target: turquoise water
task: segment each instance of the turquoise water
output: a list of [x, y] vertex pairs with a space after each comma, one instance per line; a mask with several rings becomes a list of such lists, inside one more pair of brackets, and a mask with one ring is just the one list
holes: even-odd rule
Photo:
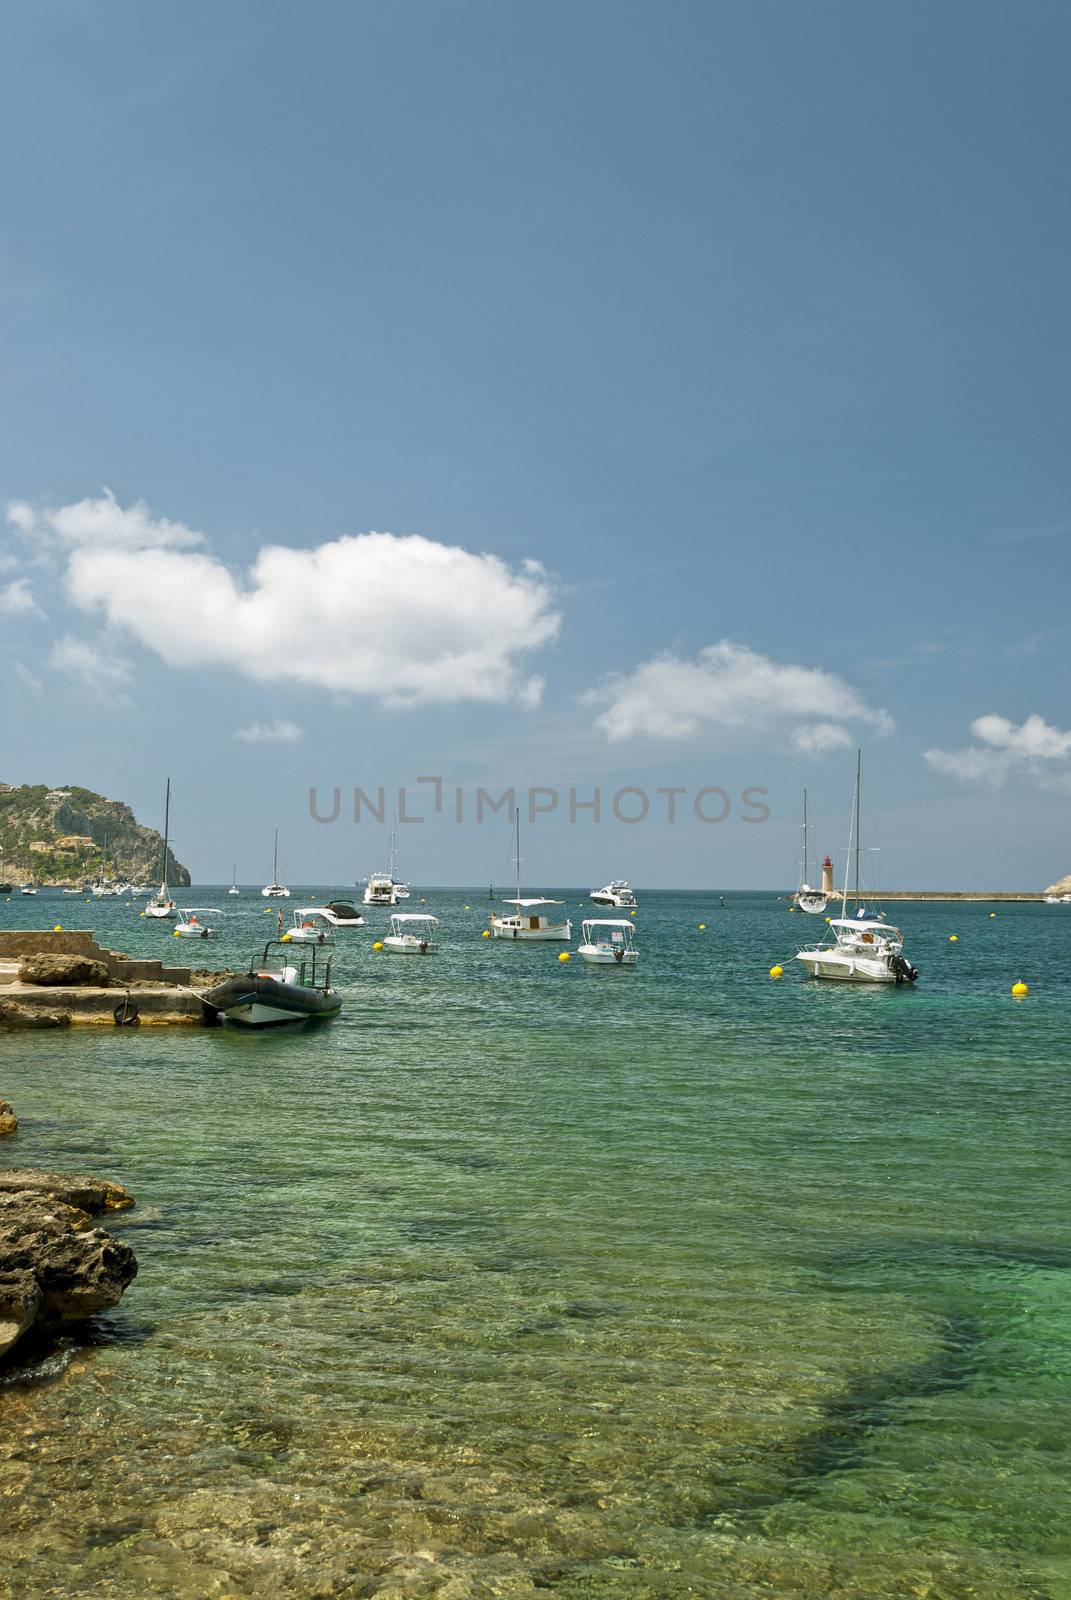
[[[896, 906], [922, 979], [916, 991], [850, 989], [798, 979], [788, 958], [814, 925], [769, 896], [643, 895], [635, 973], [558, 963], [558, 946], [515, 947], [480, 939], [487, 890], [428, 894], [445, 948], [425, 961], [372, 954], [380, 912], [336, 946], [346, 1014], [335, 1025], [264, 1035], [228, 1030], [86, 1030], [0, 1037], [0, 1089], [23, 1117], [6, 1162], [87, 1169], [127, 1183], [139, 1207], [115, 1223], [139, 1254], [139, 1279], [84, 1345], [43, 1352], [0, 1396], [7, 1577], [14, 1595], [483, 1597], [552, 1593], [581, 1600], [687, 1596], [916, 1596], [1014, 1600], [1070, 1594], [1071, 1235], [1067, 1188], [1071, 1039], [1071, 907]], [[44, 896], [0, 907], [4, 925], [91, 925], [118, 948], [192, 952], [124, 906]], [[210, 959], [236, 960], [275, 918], [247, 895]], [[1023, 1003], [1007, 994], [1018, 976], [1033, 988]], [[227, 906], [214, 890], [187, 898]]]

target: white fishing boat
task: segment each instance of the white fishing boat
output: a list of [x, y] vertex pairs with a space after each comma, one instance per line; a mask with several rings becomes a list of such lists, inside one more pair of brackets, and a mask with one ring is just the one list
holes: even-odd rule
[[589, 964], [635, 967], [639, 954], [634, 946], [634, 924], [628, 919], [590, 919], [582, 921], [582, 940], [576, 952]]
[[179, 909], [178, 920], [173, 931], [174, 936], [186, 938], [212, 939], [218, 937], [218, 930], [210, 919], [218, 919], [223, 915], [218, 908], [191, 907]]
[[176, 913], [175, 901], [170, 896], [167, 879], [168, 867], [169, 818], [170, 798], [170, 780], [168, 776], [165, 793], [165, 821], [161, 857], [161, 884], [159, 889], [147, 903], [144, 915], [151, 918], [164, 919], [174, 917]]
[[38, 891], [35, 885], [30, 881], [19, 886], [19, 894], [27, 896], [36, 896]]
[[292, 926], [283, 937], [291, 942], [322, 945], [334, 943], [334, 935], [324, 907], [303, 907], [294, 911]]
[[382, 940], [384, 949], [394, 953], [423, 955], [435, 951], [434, 931], [438, 925], [438, 918], [430, 914], [407, 913], [393, 913], [390, 920], [390, 932]]
[[515, 840], [516, 896], [503, 900], [503, 904], [515, 907], [511, 913], [491, 912], [490, 926], [493, 938], [514, 941], [568, 941], [572, 935], [572, 925], [568, 919], [561, 921], [557, 912], [553, 908], [563, 905], [563, 901], [539, 897], [523, 898], [521, 894], [520, 810], [515, 807]]
[[261, 890], [262, 897], [290, 898], [291, 890], [280, 881], [278, 867], [278, 830], [276, 829], [274, 835], [273, 858], [273, 866], [271, 879]]
[[234, 897], [240, 896], [240, 889], [237, 884], [236, 875], [236, 862], [232, 864], [232, 882], [227, 891], [228, 895]]
[[[900, 930], [886, 923], [882, 915], [860, 904], [860, 821], [861, 753], [857, 758], [855, 790], [840, 917], [829, 920], [830, 942], [800, 950], [796, 957], [812, 977], [858, 983], [896, 984], [913, 983], [919, 972], [903, 955], [904, 936]], [[847, 916], [849, 864], [853, 856], [854, 841], [855, 891], [854, 902], [858, 908], [854, 917]]]
[[822, 892], [811, 887], [809, 881], [809, 852], [807, 798], [807, 789], [803, 788], [802, 803], [799, 885], [792, 899], [792, 908], [810, 914], [819, 914], [826, 910], [827, 898]]
[[614, 880], [605, 887], [591, 891], [589, 897], [592, 902], [599, 905], [621, 909], [635, 909], [637, 905], [636, 896], [626, 880]]

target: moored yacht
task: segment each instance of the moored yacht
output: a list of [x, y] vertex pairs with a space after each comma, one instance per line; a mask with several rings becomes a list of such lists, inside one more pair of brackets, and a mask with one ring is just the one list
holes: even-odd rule
[[515, 834], [516, 896], [505, 899], [503, 904], [514, 907], [513, 912], [491, 912], [490, 929], [494, 938], [515, 941], [535, 941], [568, 940], [572, 937], [572, 925], [568, 919], [560, 920], [560, 914], [552, 908], [564, 905], [563, 901], [539, 897], [523, 898], [521, 894], [520, 810], [515, 808]]
[[172, 935], [177, 937], [207, 939], [218, 937], [218, 930], [209, 919], [219, 918], [222, 914], [217, 908], [208, 908], [192, 907], [180, 909], [177, 914], [178, 920]]
[[234, 897], [239, 896], [241, 892], [236, 879], [236, 862], [232, 864], [232, 882], [227, 891], [228, 895]]
[[147, 903], [144, 916], [161, 919], [174, 917], [176, 913], [175, 901], [170, 897], [167, 879], [168, 865], [169, 818], [170, 796], [170, 780], [168, 776], [165, 793], [165, 821], [161, 857], [161, 884], [159, 889]]
[[278, 859], [278, 830], [276, 829], [274, 835], [273, 858], [273, 866], [271, 879], [261, 890], [262, 897], [270, 897], [289, 898], [291, 890], [279, 880]]
[[635, 909], [637, 905], [636, 896], [626, 880], [614, 880], [605, 887], [591, 891], [589, 897], [592, 902], [598, 905], [622, 909]]
[[799, 885], [793, 897], [790, 908], [812, 914], [818, 914], [826, 910], [827, 898], [821, 891], [813, 889], [809, 883], [809, 860], [807, 791], [804, 787], [802, 799], [801, 840], [800, 852]]
[[900, 930], [886, 923], [882, 915], [859, 904], [860, 862], [859, 829], [860, 825], [861, 754], [857, 754], [856, 781], [848, 850], [848, 862], [852, 861], [854, 845], [856, 915], [847, 916], [849, 863], [845, 867], [840, 918], [829, 919], [830, 941], [798, 951], [796, 958], [812, 977], [859, 983], [897, 984], [912, 983], [918, 978], [918, 971], [903, 955], [904, 936]]

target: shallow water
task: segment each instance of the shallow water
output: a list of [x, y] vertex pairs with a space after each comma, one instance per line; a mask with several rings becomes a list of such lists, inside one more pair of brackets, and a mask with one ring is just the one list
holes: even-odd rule
[[[8, 1582], [14, 1595], [465, 1597], [546, 1593], [595, 1600], [645, 1596], [1061, 1597], [1071, 1593], [1068, 1442], [1071, 1437], [1071, 1232], [1066, 1194], [1071, 1030], [1071, 907], [895, 906], [923, 980], [915, 991], [845, 989], [798, 979], [788, 958], [816, 921], [788, 915], [774, 896], [644, 895], [636, 929], [642, 964], [635, 973], [558, 963], [558, 946], [513, 947], [479, 939], [487, 895], [430, 893], [444, 949], [426, 961], [372, 954], [383, 912], [336, 945], [346, 1013], [335, 1025], [277, 1033], [131, 1029], [0, 1036], [0, 1092], [16, 1103], [23, 1125], [0, 1153], [5, 1162], [83, 1168], [129, 1184], [140, 1203], [116, 1223], [141, 1261], [137, 1283], [83, 1343], [34, 1352], [0, 1394]], [[125, 905], [44, 897], [0, 906], [2, 923], [90, 925], [117, 948], [192, 953]], [[227, 908], [226, 938], [206, 947], [213, 965], [247, 955], [276, 908], [199, 889], [195, 899]], [[1007, 994], [1020, 975], [1033, 986], [1025, 1003]]]

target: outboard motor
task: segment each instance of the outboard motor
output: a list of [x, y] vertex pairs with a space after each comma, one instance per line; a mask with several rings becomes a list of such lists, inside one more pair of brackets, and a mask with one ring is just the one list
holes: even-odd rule
[[891, 953], [888, 958], [888, 964], [896, 979], [897, 984], [916, 981], [919, 975], [918, 969], [911, 965], [900, 953]]

